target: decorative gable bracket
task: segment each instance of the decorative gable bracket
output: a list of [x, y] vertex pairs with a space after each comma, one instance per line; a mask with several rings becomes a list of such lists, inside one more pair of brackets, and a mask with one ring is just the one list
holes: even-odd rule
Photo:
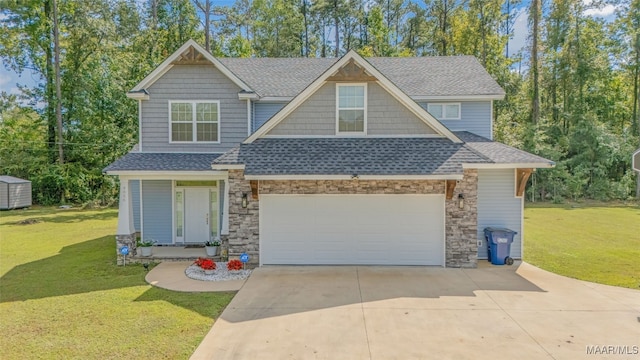
[[533, 169], [529, 168], [518, 168], [516, 171], [516, 194], [514, 194], [518, 197], [522, 197], [528, 180], [530, 176], [533, 171]]
[[453, 197], [453, 193], [455, 189], [457, 182], [456, 180], [446, 180], [446, 200], [451, 200]]
[[252, 180], [251, 179], [250, 184], [252, 195], [252, 199], [254, 200], [258, 200], [258, 181], [256, 180]]

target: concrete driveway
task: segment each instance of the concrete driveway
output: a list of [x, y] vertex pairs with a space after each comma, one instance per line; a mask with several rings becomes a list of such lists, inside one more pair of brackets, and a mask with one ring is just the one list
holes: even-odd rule
[[[450, 269], [419, 267], [263, 267], [256, 270], [226, 309], [193, 355], [192, 359], [517, 359], [557, 359], [640, 358], [640, 291], [606, 286], [570, 279], [547, 272], [525, 263], [512, 266], [494, 267], [482, 261], [478, 269]], [[633, 355], [617, 355], [624, 351]]]

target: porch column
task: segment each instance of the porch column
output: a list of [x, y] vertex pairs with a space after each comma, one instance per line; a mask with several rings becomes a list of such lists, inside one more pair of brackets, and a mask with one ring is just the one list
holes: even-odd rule
[[129, 250], [129, 256], [135, 255], [136, 245], [136, 237], [133, 219], [133, 211], [131, 199], [131, 189], [129, 185], [130, 178], [127, 176], [120, 176], [120, 188], [119, 205], [118, 222], [116, 236], [116, 241], [117, 261], [118, 265], [123, 265], [123, 257], [119, 250], [124, 246], [128, 246]]
[[224, 180], [224, 185], [223, 202], [223, 214], [221, 230], [221, 235], [229, 235], [229, 194], [230, 188], [228, 178]]

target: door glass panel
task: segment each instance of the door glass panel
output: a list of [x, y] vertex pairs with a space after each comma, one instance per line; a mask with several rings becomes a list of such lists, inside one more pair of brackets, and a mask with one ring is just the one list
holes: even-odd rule
[[218, 236], [218, 195], [217, 191], [210, 191], [210, 218], [211, 238], [214, 239]]
[[180, 189], [180, 191], [176, 191], [175, 196], [176, 211], [175, 215], [176, 227], [176, 238], [183, 238], [184, 226], [184, 208], [183, 193]]

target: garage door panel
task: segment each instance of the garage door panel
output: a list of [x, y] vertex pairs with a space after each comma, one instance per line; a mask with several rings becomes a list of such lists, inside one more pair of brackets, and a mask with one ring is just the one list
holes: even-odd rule
[[442, 265], [444, 249], [444, 196], [440, 195], [302, 195], [261, 195], [260, 207], [261, 258], [263, 264], [325, 264]]

